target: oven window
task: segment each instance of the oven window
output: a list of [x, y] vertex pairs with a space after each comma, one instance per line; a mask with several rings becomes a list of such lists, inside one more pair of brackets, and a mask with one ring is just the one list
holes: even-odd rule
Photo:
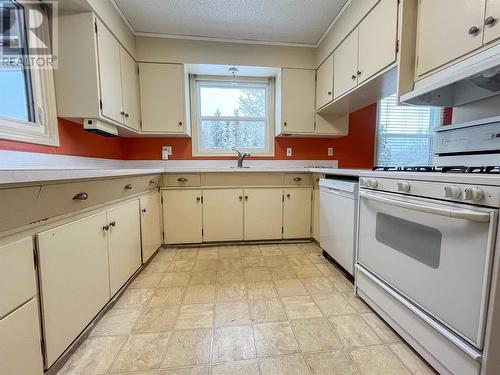
[[442, 233], [437, 229], [382, 213], [377, 213], [376, 224], [376, 240], [385, 245], [435, 269], [439, 268], [442, 237]]

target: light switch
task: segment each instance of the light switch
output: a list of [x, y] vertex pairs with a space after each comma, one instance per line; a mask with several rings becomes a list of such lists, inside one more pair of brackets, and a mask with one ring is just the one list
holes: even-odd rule
[[287, 157], [291, 157], [292, 155], [292, 148], [287, 148], [286, 151], [286, 155]]
[[331, 147], [330, 146], [327, 150], [328, 157], [329, 156], [333, 156], [333, 148]]
[[169, 155], [172, 155], [172, 147], [170, 146], [163, 146], [162, 149], [162, 158], [163, 160], [167, 160], [169, 159]]

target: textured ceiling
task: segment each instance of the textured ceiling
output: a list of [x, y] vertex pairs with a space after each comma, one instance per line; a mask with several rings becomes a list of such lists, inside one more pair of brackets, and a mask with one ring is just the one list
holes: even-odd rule
[[115, 0], [118, 7], [137, 33], [150, 33], [184, 37], [200, 37], [247, 41], [254, 41], [278, 43], [316, 44], [347, 0], [139, 0]]

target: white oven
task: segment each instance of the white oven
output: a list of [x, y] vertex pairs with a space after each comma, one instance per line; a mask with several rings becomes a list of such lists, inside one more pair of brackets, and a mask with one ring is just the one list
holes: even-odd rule
[[410, 196], [401, 194], [362, 189], [359, 198], [359, 221], [357, 262], [367, 269], [402, 297], [435, 320], [478, 349], [483, 349], [485, 319], [489, 289], [490, 272], [497, 225], [498, 209]]

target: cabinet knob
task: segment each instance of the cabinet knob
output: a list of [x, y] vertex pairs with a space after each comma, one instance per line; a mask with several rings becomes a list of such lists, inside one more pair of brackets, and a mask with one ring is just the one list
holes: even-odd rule
[[114, 221], [113, 221], [108, 224], [112, 227], [115, 227], [116, 226], [116, 222]]
[[238, 197], [240, 201], [244, 198], [241, 196]]
[[87, 200], [88, 198], [88, 194], [85, 192], [81, 192], [77, 194], [73, 197], [73, 200]]
[[129, 118], [129, 114], [128, 113], [124, 113], [124, 116], [127, 118]]
[[183, 124], [182, 120], [181, 122], [180, 120], [178, 123], [179, 126], [182, 126]]
[[332, 91], [328, 91], [327, 95], [328, 93], [328, 96], [331, 96], [332, 95]]
[[104, 225], [102, 229], [106, 231], [110, 230], [109, 229], [109, 225], [105, 225], [105, 227]]
[[496, 19], [494, 17], [490, 16], [486, 18], [484, 22], [485, 25], [491, 25], [495, 23], [496, 21]]
[[177, 181], [180, 182], [186, 182], [189, 180], [187, 178], [181, 177], [182, 178], [178, 178]]
[[155, 179], [151, 179], [149, 182], [149, 184], [155, 184], [156, 180], [155, 182]]
[[469, 30], [469, 32], [468, 30], [469, 35], [473, 35], [474, 36], [478, 33], [480, 29], [476, 26], [472, 26]]
[[287, 122], [284, 122], [283, 125], [286, 126], [287, 126]]
[[147, 212], [146, 208], [145, 208], [141, 210], [144, 214], [145, 213]]
[[357, 76], [361, 76], [362, 72], [358, 70], [357, 72]]
[[123, 116], [125, 116], [125, 112], [122, 110], [121, 109], [120, 114]]
[[127, 190], [131, 190], [133, 188], [132, 185], [133, 184], [129, 184], [125, 185], [124, 189]]
[[289, 200], [291, 196], [290, 194], [286, 194], [286, 196]]
[[201, 201], [201, 197], [196, 197], [197, 202], [200, 202]]
[[248, 200], [248, 196], [243, 197], [246, 199], [244, 200]]
[[298, 182], [302, 181], [302, 178], [298, 177], [297, 177], [293, 178], [293, 180], [294, 182]]
[[351, 77], [352, 80], [355, 80], [356, 79], [356, 75], [353, 74]]

